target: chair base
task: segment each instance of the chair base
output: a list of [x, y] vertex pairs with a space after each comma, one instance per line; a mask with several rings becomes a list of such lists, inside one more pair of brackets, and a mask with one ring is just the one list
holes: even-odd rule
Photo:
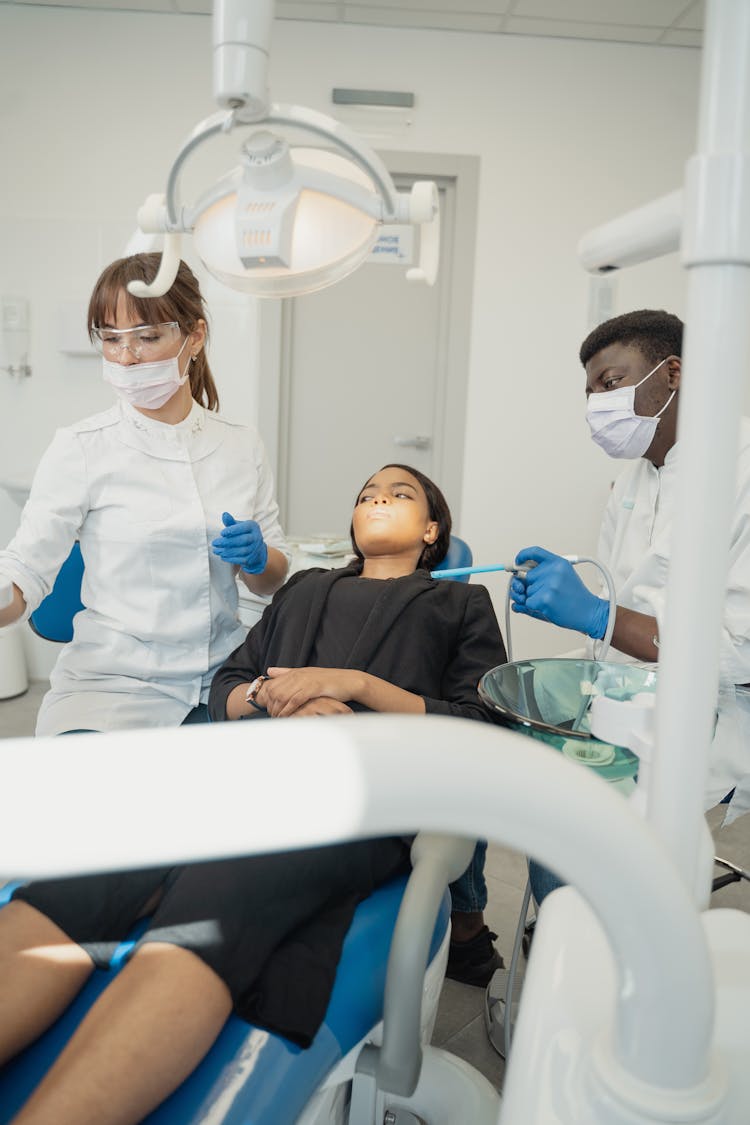
[[[516, 972], [511, 975], [510, 970], [502, 967], [494, 973], [485, 991], [484, 1014], [485, 1027], [490, 1044], [500, 1057], [507, 1061], [510, 1044], [519, 1006], [523, 982], [523, 973]], [[507, 1005], [508, 994], [512, 994], [509, 1011]]]

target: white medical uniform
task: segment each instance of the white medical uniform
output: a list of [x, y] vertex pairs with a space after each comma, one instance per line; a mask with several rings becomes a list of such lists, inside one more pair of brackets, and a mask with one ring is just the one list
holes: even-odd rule
[[194, 403], [188, 417], [176, 426], [158, 422], [120, 401], [111, 409], [59, 430], [41, 459], [18, 532], [0, 558], [0, 576], [12, 580], [22, 591], [30, 614], [47, 595], [75, 540], [79, 539], [85, 567], [81, 599], [86, 608], [75, 616], [73, 641], [63, 649], [50, 677], [51, 689], [43, 701], [37, 721], [37, 734], [55, 734], [78, 728], [99, 730], [178, 725], [199, 702], [206, 702], [213, 673], [247, 633], [239, 622], [235, 567], [213, 555], [210, 542], [222, 530], [222, 512], [258, 522], [266, 542], [290, 557], [279, 523], [271, 473], [261, 439], [254, 429], [234, 424]]
[[[720, 683], [716, 730], [712, 744], [705, 807], [715, 806], [733, 787], [736, 791], [726, 822], [750, 808], [750, 691], [735, 690], [737, 685], [750, 683], [750, 420], [742, 418], [738, 463], [736, 503], [732, 525], [728, 575], [720, 655]], [[603, 518], [597, 557], [611, 570], [620, 606], [656, 617], [661, 632], [664, 620], [679, 446], [675, 444], [667, 455], [663, 467], [658, 469], [644, 457], [630, 464], [616, 481]], [[633, 659], [610, 648], [607, 659], [629, 661]]]

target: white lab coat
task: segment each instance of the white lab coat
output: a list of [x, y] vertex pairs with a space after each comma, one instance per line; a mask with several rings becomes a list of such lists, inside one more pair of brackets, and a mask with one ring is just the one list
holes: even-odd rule
[[[728, 576], [720, 656], [720, 682], [717, 723], [712, 747], [705, 807], [711, 808], [733, 788], [737, 789], [726, 822], [750, 808], [750, 692], [737, 691], [734, 685], [750, 683], [750, 420], [743, 418], [739, 448], [736, 503], [732, 525]], [[679, 445], [675, 445], [668, 453], [663, 468], [657, 469], [644, 457], [629, 465], [615, 482], [602, 522], [597, 556], [612, 572], [619, 605], [656, 617], [660, 631], [664, 618]], [[630, 657], [610, 649], [607, 659], [630, 661]]]
[[224, 510], [238, 519], [257, 519], [267, 543], [290, 557], [279, 523], [272, 478], [261, 438], [252, 428], [236, 425], [194, 403], [186, 420], [174, 426], [152, 420], [121, 401], [110, 409], [58, 431], [39, 464], [17, 534], [0, 557], [0, 575], [21, 587], [30, 614], [48, 593], [75, 540], [79, 538], [85, 567], [82, 589], [83, 611], [76, 615], [73, 641], [63, 648], [51, 676], [51, 690], [44, 698], [37, 721], [37, 734], [55, 734], [78, 727], [103, 730], [179, 724], [193, 707], [206, 700], [214, 670], [246, 636], [238, 617], [238, 595], [234, 567], [214, 556], [209, 543], [221, 531]]

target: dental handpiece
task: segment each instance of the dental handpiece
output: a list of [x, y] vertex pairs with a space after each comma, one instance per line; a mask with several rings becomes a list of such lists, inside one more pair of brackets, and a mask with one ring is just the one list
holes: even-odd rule
[[[431, 572], [431, 578], [453, 578], [482, 573], [505, 571], [521, 578], [525, 578], [529, 571], [539, 565], [535, 560], [529, 560], [523, 563], [498, 564], [482, 566], [472, 566], [448, 569], [439, 569]], [[583, 559], [577, 555], [562, 555], [561, 557], [572, 564], [589, 560]]]
[[525, 577], [529, 570], [537, 566], [537, 562], [531, 560], [522, 564], [497, 564], [482, 566], [473, 566], [431, 571], [431, 578], [448, 578], [461, 577], [474, 574], [503, 571], [522, 577]]

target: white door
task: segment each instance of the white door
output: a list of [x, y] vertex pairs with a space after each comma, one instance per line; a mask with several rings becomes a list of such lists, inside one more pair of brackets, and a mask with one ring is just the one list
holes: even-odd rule
[[[290, 537], [347, 534], [355, 493], [372, 473], [389, 461], [411, 465], [434, 477], [444, 490], [456, 517], [460, 493], [460, 467], [463, 462], [463, 404], [465, 397], [465, 368], [451, 359], [461, 332], [451, 334], [456, 196], [456, 178], [439, 179], [442, 230], [440, 271], [434, 288], [405, 281], [405, 266], [368, 263], [342, 282], [327, 289], [285, 302], [282, 314], [282, 380], [279, 422], [278, 492], [285, 530]], [[400, 189], [410, 183], [410, 177], [394, 176]]]

